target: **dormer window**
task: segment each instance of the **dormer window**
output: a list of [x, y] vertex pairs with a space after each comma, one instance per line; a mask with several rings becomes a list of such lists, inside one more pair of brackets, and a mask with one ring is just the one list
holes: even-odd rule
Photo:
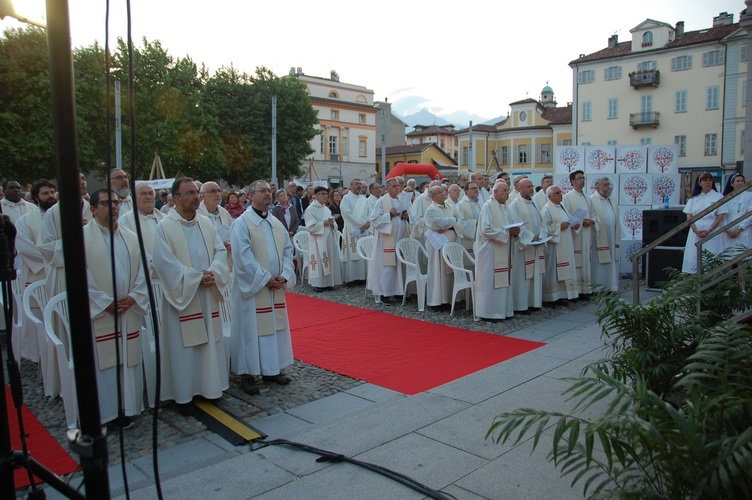
[[642, 47], [649, 47], [653, 45], [653, 35], [651, 31], [646, 31], [643, 35]]
[[338, 99], [339, 97], [339, 96], [335, 91], [331, 91], [328, 96], [329, 98]]

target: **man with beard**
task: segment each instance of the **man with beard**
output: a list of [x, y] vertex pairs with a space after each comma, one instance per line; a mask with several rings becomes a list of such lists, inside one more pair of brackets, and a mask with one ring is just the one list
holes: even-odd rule
[[196, 185], [191, 178], [179, 178], [174, 181], [171, 191], [176, 205], [156, 228], [154, 247], [154, 264], [163, 286], [162, 309], [162, 400], [174, 399], [183, 415], [192, 414], [194, 407], [192, 401], [195, 396], [218, 400], [229, 386], [229, 369], [226, 359], [220, 315], [219, 300], [223, 300], [222, 292], [230, 278], [226, 262], [227, 252], [210, 219], [198, 214], [199, 200]]
[[592, 237], [591, 228], [594, 223], [590, 207], [589, 199], [583, 191], [585, 184], [585, 176], [582, 170], [573, 171], [569, 176], [573, 189], [563, 196], [562, 206], [571, 215], [578, 209], [587, 214], [582, 221], [579, 228], [572, 232], [579, 293], [582, 297], [591, 295], [591, 243]]
[[31, 210], [31, 206], [23, 198], [21, 192], [21, 186], [19, 182], [14, 180], [8, 180], [3, 185], [5, 196], [0, 202], [0, 211], [5, 215], [7, 215], [14, 224], [22, 216]]
[[591, 264], [593, 284], [600, 285], [611, 291], [618, 291], [619, 281], [619, 245], [621, 237], [621, 228], [613, 202], [610, 197], [613, 189], [609, 177], [599, 177], [594, 184], [596, 192], [590, 196], [594, 225], [593, 224], [594, 234], [591, 253], [592, 257]]
[[354, 179], [351, 183], [349, 193], [344, 196], [340, 205], [341, 213], [344, 220], [344, 227], [343, 236], [345, 240], [345, 279], [347, 283], [366, 280], [366, 261], [362, 260], [357, 251], [357, 242], [360, 237], [370, 234], [370, 208], [364, 192], [366, 186], [358, 179]]
[[533, 245], [532, 243], [545, 238], [547, 234], [547, 228], [543, 223], [541, 215], [533, 203], [532, 198], [534, 191], [533, 182], [526, 178], [518, 182], [519, 195], [510, 205], [510, 212], [515, 220], [524, 222], [519, 235], [512, 247], [512, 262], [511, 278], [514, 285], [513, 290], [514, 311], [526, 311], [530, 308], [542, 308], [542, 288], [545, 265], [544, 245]]
[[342, 284], [340, 251], [339, 250], [339, 243], [336, 233], [336, 223], [329, 208], [325, 205], [329, 194], [328, 189], [322, 186], [317, 186], [314, 191], [314, 199], [305, 211], [306, 228], [309, 232], [309, 283], [317, 293], [326, 290], [333, 290], [334, 287]]
[[121, 203], [120, 208], [120, 214], [125, 214], [133, 209], [133, 201], [131, 195], [128, 176], [122, 169], [111, 169], [109, 176], [111, 188], [117, 195]]

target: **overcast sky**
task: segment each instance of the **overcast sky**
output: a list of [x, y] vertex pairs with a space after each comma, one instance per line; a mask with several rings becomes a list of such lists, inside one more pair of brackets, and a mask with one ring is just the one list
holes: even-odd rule
[[[430, 2], [383, 0], [377, 2], [288, 0], [131, 0], [134, 44], [140, 45], [142, 37], [159, 41], [175, 57], [189, 56], [198, 64], [204, 63], [212, 71], [231, 64], [249, 73], [259, 66], [266, 66], [279, 75], [285, 75], [291, 66], [300, 67], [306, 75], [328, 77], [332, 69], [338, 71], [341, 81], [373, 89], [376, 100], [390, 99], [395, 110], [406, 116], [423, 108], [444, 116], [460, 109], [488, 119], [508, 113], [508, 103], [528, 97], [536, 98], [547, 83], [553, 88], [560, 105], [572, 100], [572, 73], [568, 63], [583, 53], [591, 53], [606, 47], [608, 37], [618, 33], [620, 41], [630, 40], [629, 30], [648, 18], [673, 24], [685, 20], [685, 31], [710, 28], [713, 17], [724, 11], [734, 14], [735, 23], [745, 5], [742, 0], [631, 0], [617, 3], [600, 0], [563, 0]], [[90, 45], [95, 39], [104, 44], [105, 0], [69, 0], [73, 46]], [[126, 37], [125, 0], [111, 0], [110, 30], [113, 47], [115, 37]], [[7, 18], [0, 22], [1, 29], [19, 25]]]

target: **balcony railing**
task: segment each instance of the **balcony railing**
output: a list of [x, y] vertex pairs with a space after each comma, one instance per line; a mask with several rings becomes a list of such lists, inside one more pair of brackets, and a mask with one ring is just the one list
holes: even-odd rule
[[642, 71], [637, 71], [629, 74], [630, 84], [633, 88], [637, 89], [641, 87], [650, 86], [658, 87], [660, 80], [660, 74], [659, 70], [646, 70]]
[[659, 112], [644, 112], [640, 113], [630, 113], [630, 126], [633, 128], [645, 127], [650, 126], [656, 129], [659, 124]]

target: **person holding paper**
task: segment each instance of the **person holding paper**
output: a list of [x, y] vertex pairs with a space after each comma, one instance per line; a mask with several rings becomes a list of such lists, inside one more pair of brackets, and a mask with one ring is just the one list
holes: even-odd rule
[[563, 196], [561, 188], [555, 184], [546, 189], [549, 200], [541, 212], [543, 221], [546, 225], [548, 234], [551, 238], [548, 244], [548, 253], [546, 261], [543, 289], [543, 302], [554, 302], [561, 299], [574, 299], [578, 298], [577, 271], [575, 264], [572, 230], [576, 230], [580, 226], [570, 226], [569, 215], [561, 205]]
[[579, 296], [584, 298], [591, 294], [591, 246], [592, 236], [591, 229], [594, 223], [589, 198], [584, 194], [583, 189], [585, 185], [585, 176], [583, 170], [576, 170], [569, 175], [573, 189], [563, 196], [562, 205], [570, 215], [577, 214], [582, 220], [578, 228], [572, 232], [576, 268], [577, 272], [577, 283]]
[[371, 233], [371, 225], [369, 220], [370, 208], [365, 192], [366, 185], [358, 179], [354, 179], [350, 185], [350, 192], [343, 197], [341, 204], [341, 211], [344, 222], [344, 230], [343, 235], [345, 242], [343, 246], [345, 251], [345, 280], [346, 284], [365, 280], [367, 268], [365, 260], [361, 259], [357, 251], [357, 240]]
[[482, 206], [478, 225], [476, 241], [476, 290], [475, 295], [477, 316], [485, 320], [499, 320], [514, 316], [513, 295], [510, 289], [512, 283], [510, 273], [511, 258], [510, 251], [510, 243], [520, 235], [520, 227], [504, 228], [514, 222], [506, 204], [509, 194], [509, 188], [506, 183], [498, 182], [493, 187], [493, 197]]
[[317, 186], [314, 190], [314, 199], [305, 211], [304, 218], [306, 222], [306, 228], [310, 234], [309, 239], [309, 283], [317, 293], [332, 289], [342, 284], [342, 274], [339, 241], [336, 232], [336, 221], [326, 204], [330, 191], [324, 186]]
[[376, 237], [372, 256], [368, 268], [366, 288], [379, 297], [381, 302], [386, 305], [394, 304], [393, 296], [402, 294], [404, 286], [402, 268], [396, 256], [396, 245], [399, 240], [409, 234], [409, 217], [406, 211], [400, 212], [395, 208], [399, 202], [400, 189], [396, 179], [389, 179], [386, 184], [387, 194], [379, 198], [372, 211], [370, 221]]
[[519, 195], [510, 205], [510, 212], [514, 220], [525, 222], [520, 231], [519, 237], [515, 239], [511, 252], [512, 266], [513, 299], [515, 311], [525, 311], [532, 308], [542, 308], [542, 300], [543, 275], [545, 271], [545, 245], [535, 243], [547, 237], [547, 229], [538, 210], [535, 206], [532, 199], [534, 191], [533, 182], [526, 178], [518, 182]]
[[610, 197], [613, 189], [609, 177], [600, 177], [595, 180], [594, 185], [596, 192], [590, 196], [594, 223], [593, 227], [594, 235], [591, 251], [592, 258], [591, 263], [591, 274], [593, 284], [602, 286], [611, 291], [618, 291], [619, 285], [619, 243], [621, 239], [621, 226], [618, 219], [616, 210]]
[[428, 265], [427, 270], [428, 278], [426, 304], [430, 307], [437, 307], [450, 303], [453, 283], [453, 275], [441, 256], [439, 248], [430, 243], [433, 233], [443, 236], [443, 243], [458, 241], [462, 234], [462, 223], [455, 207], [450, 206], [446, 203], [447, 199], [445, 188], [441, 185], [430, 187], [429, 192], [431, 203], [425, 212], [425, 219], [427, 243], [426, 248], [428, 256]]

